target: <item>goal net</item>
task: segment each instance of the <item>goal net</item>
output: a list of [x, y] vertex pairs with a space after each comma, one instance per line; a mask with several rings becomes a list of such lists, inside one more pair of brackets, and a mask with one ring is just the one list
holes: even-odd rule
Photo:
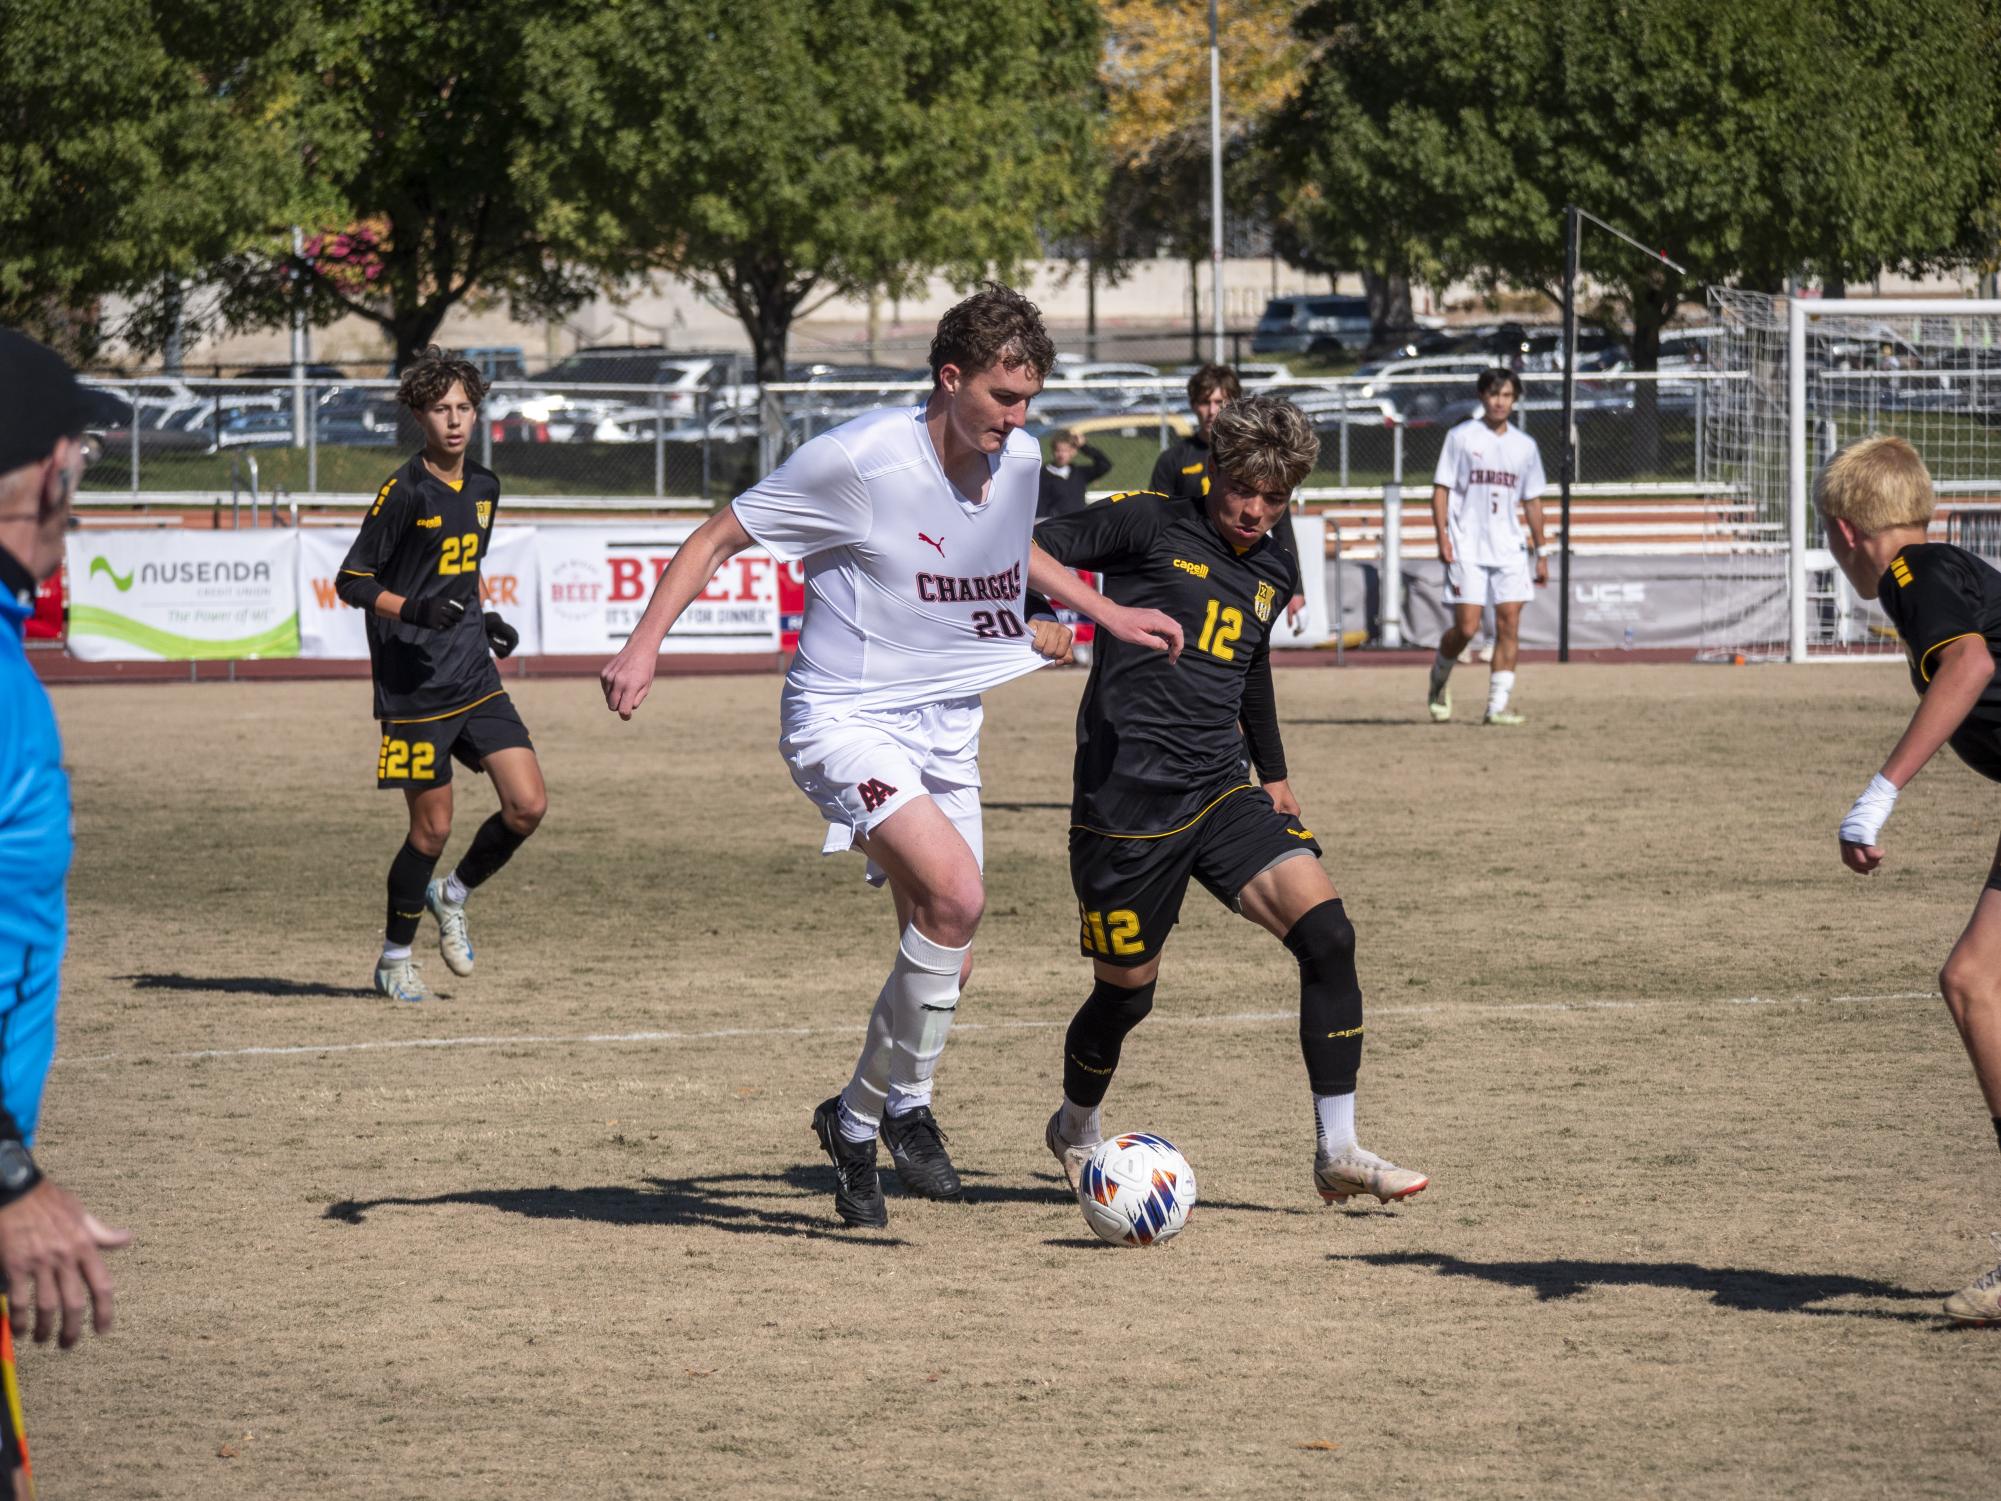
[[1705, 659], [1794, 661], [1900, 656], [1895, 635], [1878, 606], [1855, 595], [1829, 554], [1810, 500], [1813, 477], [1838, 447], [1870, 434], [1900, 434], [1918, 447], [1933, 475], [1940, 503], [1931, 534], [2001, 562], [2001, 301], [1788, 298], [1712, 288], [1709, 301], [1718, 332], [1713, 367], [1731, 373], [1708, 408], [1706, 437], [1716, 476], [1730, 488], [1727, 502], [1709, 508], [1701, 654]]

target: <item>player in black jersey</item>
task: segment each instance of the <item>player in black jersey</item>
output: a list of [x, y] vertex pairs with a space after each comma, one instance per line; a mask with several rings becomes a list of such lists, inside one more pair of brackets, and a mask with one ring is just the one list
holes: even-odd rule
[[[1386, 1203], [1423, 1190], [1429, 1180], [1362, 1149], [1355, 1139], [1353, 1105], [1363, 1032], [1352, 928], [1288, 784], [1268, 654], [1275, 615], [1298, 586], [1297, 566], [1269, 535], [1316, 457], [1317, 439], [1302, 413], [1279, 398], [1261, 397], [1230, 405], [1212, 430], [1218, 481], [1205, 499], [1139, 492], [1037, 525], [1035, 542], [1067, 566], [1102, 570], [1105, 596], [1122, 605], [1161, 610], [1181, 624], [1187, 644], [1177, 665], [1109, 640], [1100, 649], [1080, 704], [1070, 847], [1072, 881], [1080, 901], [1080, 948], [1093, 963], [1096, 985], [1067, 1030], [1062, 1105], [1050, 1120], [1045, 1139], [1075, 1186], [1083, 1155], [1102, 1138], [1099, 1111], [1127, 1034], [1151, 1010], [1160, 956], [1192, 875], [1216, 898], [1281, 938], [1301, 964], [1301, 1037], [1317, 1119], [1316, 1187], [1330, 1203], [1368, 1192]], [[1246, 752], [1262, 784], [1248, 775]]]
[[[2001, 649], [2001, 572], [1960, 547], [1926, 541], [1935, 503], [1932, 480], [1915, 448], [1899, 437], [1871, 437], [1837, 453], [1817, 481], [1815, 496], [1834, 556], [1860, 597], [1879, 601], [1906, 648], [1919, 706], [1888, 758], [1846, 816], [1839, 830], [1841, 859], [1854, 872], [1870, 875], [1885, 859], [1879, 836], [1901, 790], [1945, 744], [1984, 778], [2001, 782], [2001, 676], [1995, 660]], [[2001, 849], [1997, 853], [1983, 891], [1940, 975], [1941, 990], [1972, 1062], [2001, 1143]], [[1946, 1301], [1946, 1316], [1967, 1324], [2001, 1323], [2001, 1265]]]
[[[1149, 481], [1149, 490], [1172, 497], [1206, 500], [1216, 483], [1211, 451], [1213, 423], [1226, 406], [1242, 398], [1242, 381], [1233, 367], [1211, 363], [1197, 369], [1188, 379], [1187, 392], [1190, 411], [1197, 424], [1197, 433], [1172, 443], [1158, 456]], [[1277, 527], [1271, 534], [1274, 545], [1297, 563], [1299, 554], [1289, 525]], [[1288, 622], [1294, 622], [1305, 606], [1303, 585], [1295, 583], [1295, 592], [1285, 605]]]
[[[470, 975], [474, 962], [463, 905], [469, 892], [496, 872], [538, 825], [546, 809], [545, 783], [526, 728], [502, 685], [493, 658], [509, 655], [520, 636], [498, 613], [481, 609], [480, 564], [490, 544], [499, 498], [497, 477], [465, 454], [487, 385], [476, 367], [433, 346], [404, 372], [397, 395], [423, 429], [425, 447], [384, 482], [342, 567], [336, 588], [344, 602], [366, 611], [375, 712], [382, 729], [377, 765], [378, 787], [402, 789], [409, 812], [409, 835], [390, 866], [384, 946], [373, 980], [381, 993], [403, 1001], [422, 1001], [428, 993], [411, 957], [411, 945], [426, 907], [439, 922], [441, 955], [454, 974]], [[452, 760], [490, 776], [501, 808], [482, 824], [455, 871], [442, 881], [431, 878], [453, 824]]]

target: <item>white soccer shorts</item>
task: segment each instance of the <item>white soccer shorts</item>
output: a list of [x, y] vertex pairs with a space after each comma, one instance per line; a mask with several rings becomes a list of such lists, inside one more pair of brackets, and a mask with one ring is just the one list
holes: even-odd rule
[[1533, 573], [1525, 552], [1517, 561], [1501, 565], [1482, 565], [1457, 562], [1445, 565], [1444, 603], [1450, 606], [1475, 605], [1483, 607], [1508, 603], [1526, 603], [1534, 598]]
[[[978, 696], [943, 701], [905, 710], [862, 711], [828, 716], [823, 707], [789, 701], [782, 708], [780, 748], [792, 777], [829, 823], [822, 854], [842, 852], [918, 795], [930, 795], [954, 825], [983, 869], [983, 837], [977, 757], [984, 709]], [[882, 885], [886, 874], [871, 860], [864, 873], [871, 885]]]

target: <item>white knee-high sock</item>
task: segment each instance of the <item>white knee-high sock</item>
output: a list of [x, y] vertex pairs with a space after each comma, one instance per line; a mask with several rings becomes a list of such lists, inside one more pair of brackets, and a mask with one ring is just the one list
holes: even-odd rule
[[912, 926], [904, 930], [895, 963], [872, 1011], [868, 1032], [851, 1080], [842, 1094], [841, 1130], [848, 1140], [866, 1140], [878, 1130], [885, 1111], [899, 1114], [929, 1101], [932, 1075], [957, 1005], [959, 972], [967, 949], [937, 945]]
[[873, 1006], [863, 1046], [849, 1084], [842, 1092], [837, 1126], [843, 1138], [851, 1142], [872, 1140], [879, 1128], [887, 1092], [893, 1041], [893, 992], [894, 972], [881, 989]]
[[951, 947], [935, 943], [912, 926], [904, 930], [893, 980], [896, 993], [892, 1014], [893, 1036], [887, 1105], [888, 1114], [901, 1115], [930, 1103], [934, 1072], [955, 1016], [960, 993], [960, 974], [969, 946]]
[[1498, 713], [1506, 709], [1515, 680], [1516, 674], [1512, 671], [1496, 671], [1490, 674], [1490, 689], [1487, 713], [1491, 714]]

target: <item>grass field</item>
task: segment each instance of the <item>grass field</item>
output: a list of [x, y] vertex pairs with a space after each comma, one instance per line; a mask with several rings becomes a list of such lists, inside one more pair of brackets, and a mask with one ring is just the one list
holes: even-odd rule
[[[1278, 680], [1295, 783], [1359, 930], [1370, 1027], [1358, 1116], [1365, 1144], [1434, 1175], [1429, 1191], [1395, 1208], [1324, 1209], [1314, 1195], [1293, 966], [1279, 944], [1192, 891], [1148, 1022], [1129, 1041], [1107, 1124], [1162, 1130], [1191, 1156], [1204, 1194], [1187, 1233], [1155, 1252], [1091, 1241], [1040, 1139], [1057, 1087], [1061, 1030], [1086, 988], [1063, 852], [1075, 674], [1044, 674], [991, 695], [986, 743], [990, 908], [937, 1100], [970, 1200], [941, 1206], [893, 1195], [887, 1234], [840, 1230], [807, 1116], [844, 1079], [893, 941], [887, 900], [864, 889], [856, 857], [819, 858], [820, 824], [775, 754], [775, 677], [667, 682], [631, 726], [605, 715], [592, 682], [528, 682], [516, 694], [546, 764], [553, 806], [542, 832], [471, 907], [480, 972], [413, 1008], [366, 990], [401, 801], [372, 789], [376, 736], [359, 682], [59, 690], [78, 811], [71, 961], [40, 1157], [95, 1210], [140, 1238], [118, 1257], [118, 1330], [69, 1354], [23, 1351], [29, 1429], [44, 1497], [940, 1496], [1990, 1497], [2001, 1462], [2001, 1331], [1948, 1331], [1936, 1304], [1994, 1260], [1983, 1232], [2001, 1225], [2001, 1158], [1934, 982], [2001, 833], [1992, 787], [1942, 761], [1907, 793], [1889, 828], [1891, 865], [1867, 883], [1838, 868], [1832, 829], [1910, 707], [1898, 669], [1527, 668], [1520, 732], [1424, 722], [1418, 670], [1288, 671]], [[493, 799], [464, 777], [455, 854]]]

